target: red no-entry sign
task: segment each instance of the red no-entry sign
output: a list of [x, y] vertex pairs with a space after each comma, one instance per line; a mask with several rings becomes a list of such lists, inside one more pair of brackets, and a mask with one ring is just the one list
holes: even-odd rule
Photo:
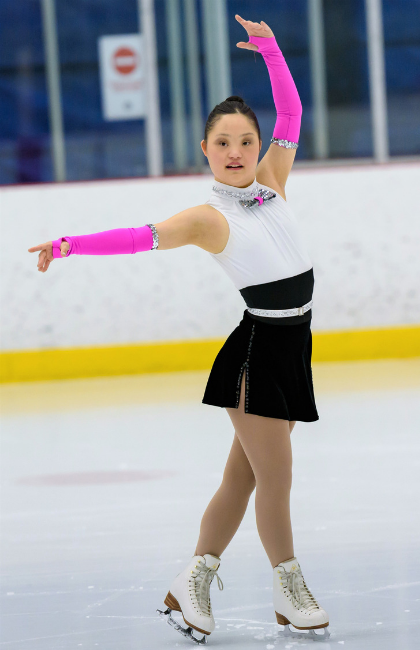
[[128, 47], [119, 47], [113, 54], [113, 65], [116, 71], [121, 74], [126, 75], [131, 73], [137, 68], [138, 64], [138, 56], [136, 51]]
[[98, 40], [98, 49], [100, 69], [102, 105], [104, 120], [120, 120], [146, 118], [147, 106], [145, 94], [144, 68], [145, 60], [142, 34], [101, 35]]

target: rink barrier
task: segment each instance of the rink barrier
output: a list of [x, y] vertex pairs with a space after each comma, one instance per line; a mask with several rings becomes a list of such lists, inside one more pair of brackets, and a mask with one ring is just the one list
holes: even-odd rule
[[[213, 339], [187, 340], [131, 344], [112, 346], [4, 351], [0, 353], [0, 383], [136, 374], [181, 371], [208, 370], [226, 339]], [[391, 328], [312, 332], [312, 362], [334, 362], [358, 360], [420, 357], [420, 325], [408, 325]]]

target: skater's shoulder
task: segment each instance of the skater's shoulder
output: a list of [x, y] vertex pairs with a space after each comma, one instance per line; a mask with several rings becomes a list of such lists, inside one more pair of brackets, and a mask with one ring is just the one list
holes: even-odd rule
[[174, 248], [190, 244], [195, 245], [211, 253], [219, 253], [225, 246], [229, 236], [229, 226], [224, 216], [217, 210], [210, 205], [202, 204], [185, 209], [169, 218], [164, 221], [154, 224], [159, 237], [159, 244], [158, 249], [163, 250]]
[[197, 235], [195, 244], [210, 253], [217, 254], [223, 251], [229, 238], [230, 232], [230, 227], [225, 215], [212, 205], [207, 203], [196, 207], [199, 209], [196, 214], [197, 224]]

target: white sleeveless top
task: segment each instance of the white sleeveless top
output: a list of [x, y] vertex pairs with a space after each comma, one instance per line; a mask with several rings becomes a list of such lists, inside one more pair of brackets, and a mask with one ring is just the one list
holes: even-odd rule
[[[293, 212], [288, 203], [274, 189], [257, 182], [256, 177], [249, 187], [240, 188], [222, 183], [214, 180], [210, 198], [205, 202], [222, 213], [229, 225], [230, 232], [228, 241], [223, 251], [217, 254], [209, 253], [224, 270], [238, 289], [292, 277], [307, 271], [313, 266], [299, 233], [299, 229]], [[275, 192], [276, 196], [252, 207], [245, 208], [239, 204], [239, 200], [253, 198], [260, 189]]]

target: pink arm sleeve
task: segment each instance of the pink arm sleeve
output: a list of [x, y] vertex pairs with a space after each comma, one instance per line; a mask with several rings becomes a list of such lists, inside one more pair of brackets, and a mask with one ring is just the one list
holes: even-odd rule
[[122, 228], [110, 230], [92, 234], [68, 237], [62, 237], [56, 240], [52, 241], [54, 258], [62, 257], [60, 250], [62, 240], [67, 241], [70, 245], [66, 257], [72, 254], [102, 255], [131, 254], [142, 251], [152, 250], [158, 248], [158, 234], [153, 224], [148, 224], [138, 228]]
[[302, 107], [299, 95], [297, 89], [283, 55], [276, 41], [275, 37], [263, 37], [249, 36], [249, 42], [258, 46], [258, 50], [263, 57], [268, 69], [272, 87], [273, 97], [277, 114], [277, 120], [274, 128], [273, 137], [290, 142], [298, 143], [301, 123]]

